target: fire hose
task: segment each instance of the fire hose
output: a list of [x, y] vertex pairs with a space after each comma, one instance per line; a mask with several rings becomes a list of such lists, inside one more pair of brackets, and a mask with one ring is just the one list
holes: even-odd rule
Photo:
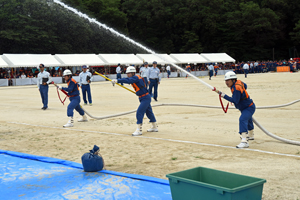
[[[219, 95], [221, 106], [198, 105], [192, 104], [160, 104], [152, 105], [152, 107], [169, 106], [183, 106], [194, 107], [213, 108], [218, 109], [222, 108], [225, 113], [226, 113], [228, 108], [231, 109], [235, 109], [232, 107], [228, 107], [228, 103], [226, 109], [224, 107], [221, 98], [221, 96]], [[300, 142], [298, 141], [291, 140], [280, 137], [272, 133], [267, 130], [253, 117], [252, 118], [253, 122], [267, 135], [277, 140], [290, 144], [299, 145], [300, 147]], [[94, 119], [99, 120], [110, 118], [117, 117], [129, 114], [136, 112], [136, 110], [110, 115], [106, 116], [98, 117], [92, 115], [86, 110], [81, 106], [81, 107], [88, 116]], [[277, 108], [289, 106], [296, 103], [300, 101], [300, 99], [288, 103], [279, 105], [269, 106], [259, 106], [255, 108], [257, 109], [264, 109]], [[116, 84], [133, 93], [135, 93], [135, 92], [117, 83]], [[96, 72], [96, 74], [97, 74], [110, 81], [112, 80]], [[68, 97], [70, 96], [64, 90], [60, 90]], [[62, 101], [59, 95], [60, 100], [63, 104], [66, 98]], [[53, 84], [57, 87], [57, 86], [54, 82]], [[58, 90], [57, 88], [58, 96], [59, 94]]]

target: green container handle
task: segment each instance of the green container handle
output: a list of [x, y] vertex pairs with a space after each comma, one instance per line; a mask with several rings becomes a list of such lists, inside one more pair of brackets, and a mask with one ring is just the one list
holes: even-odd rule
[[179, 181], [176, 179], [172, 179], [173, 184], [174, 183], [178, 183]]

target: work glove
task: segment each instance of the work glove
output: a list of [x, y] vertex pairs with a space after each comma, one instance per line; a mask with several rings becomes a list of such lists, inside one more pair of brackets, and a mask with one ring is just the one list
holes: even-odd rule
[[220, 95], [220, 96], [224, 98], [225, 95], [226, 94], [220, 91], [215, 88], [211, 91], [214, 91]]
[[111, 81], [113, 85], [113, 86], [117, 83], [118, 83], [117, 79], [112, 79]]

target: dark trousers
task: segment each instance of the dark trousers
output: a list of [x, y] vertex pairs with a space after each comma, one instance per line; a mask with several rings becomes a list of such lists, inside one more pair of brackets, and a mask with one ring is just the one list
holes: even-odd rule
[[152, 88], [154, 88], [154, 92], [153, 97], [155, 99], [157, 99], [158, 94], [157, 93], [158, 85], [158, 81], [155, 79], [150, 79], [149, 90], [149, 94], [152, 95]]
[[83, 98], [84, 103], [87, 103], [86, 96], [87, 93], [89, 103], [92, 103], [91, 92], [90, 85], [88, 84], [86, 85], [82, 85], [81, 90], [82, 88], [82, 92]]
[[252, 122], [252, 117], [256, 109], [255, 104], [253, 104], [253, 105], [241, 111], [241, 115], [239, 119], [239, 133], [248, 132], [248, 130], [252, 130], [254, 129], [253, 120]]
[[44, 108], [48, 108], [48, 92], [49, 86], [47, 85], [40, 85], [39, 87], [42, 100], [43, 106]]
[[73, 117], [74, 113], [73, 110], [74, 112], [74, 108], [80, 115], [84, 115], [84, 112], [80, 105], [80, 96], [74, 96], [76, 97], [71, 97], [70, 100], [70, 102], [67, 108], [67, 116], [69, 117]]
[[139, 99], [140, 103], [140, 104], [137, 110], [136, 115], [137, 120], [137, 124], [142, 124], [143, 122], [144, 115], [147, 114], [145, 115], [149, 118], [150, 122], [156, 122], [156, 120], [152, 110], [151, 103], [151, 96], [149, 95], [147, 95]]
[[[121, 79], [122, 77], [121, 78], [121, 73], [117, 73], [117, 79]], [[123, 85], [123, 83], [120, 84]]]

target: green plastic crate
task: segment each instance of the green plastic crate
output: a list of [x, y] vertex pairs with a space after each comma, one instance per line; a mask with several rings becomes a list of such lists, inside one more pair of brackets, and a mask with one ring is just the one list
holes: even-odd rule
[[248, 176], [246, 176], [227, 172], [201, 167], [191, 169], [187, 170], [169, 174], [166, 175], [169, 179], [171, 190], [173, 200], [261, 200], [262, 197], [263, 185], [267, 180]]

